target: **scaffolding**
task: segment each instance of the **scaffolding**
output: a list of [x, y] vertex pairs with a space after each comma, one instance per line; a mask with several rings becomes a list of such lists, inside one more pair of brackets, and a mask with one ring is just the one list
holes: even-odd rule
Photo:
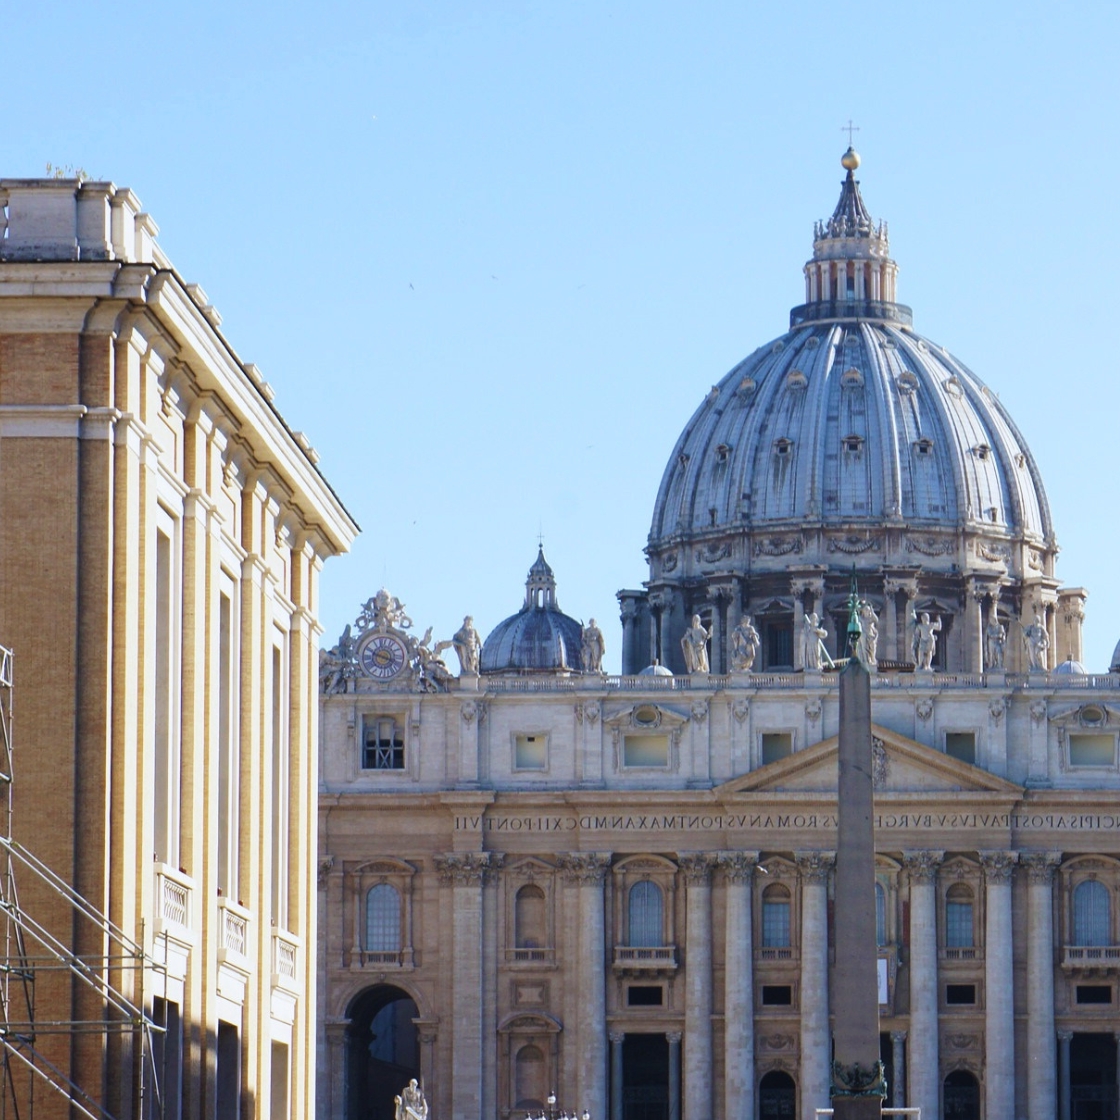
[[[58, 1097], [69, 1103], [71, 1114], [94, 1120], [120, 1120], [121, 1114], [107, 1110], [102, 1075], [95, 1086], [77, 1084], [72, 1059], [70, 1073], [45, 1052], [50, 1049], [72, 1055], [88, 1040], [93, 1053], [124, 1055], [129, 1083], [120, 1087], [122, 1106], [130, 1117], [159, 1120], [165, 1115], [160, 1088], [160, 1068], [169, 1058], [163, 1045], [165, 1030], [145, 1005], [145, 979], [162, 972], [162, 965], [13, 836], [13, 733], [14, 659], [12, 651], [0, 646], [0, 971], [0, 1120], [34, 1120], [37, 1101], [48, 1115], [59, 1115]], [[17, 887], [19, 878], [61, 901], [70, 922], [63, 937], [21, 907]], [[55, 973], [68, 985], [67, 1009], [82, 1008], [87, 1018], [62, 1018], [53, 1007], [51, 1016], [36, 1015], [36, 987], [52, 982]], [[79, 945], [97, 945], [103, 952], [79, 952]], [[101, 1060], [90, 1064], [100, 1072]], [[50, 1041], [61, 1035], [61, 1046]]]

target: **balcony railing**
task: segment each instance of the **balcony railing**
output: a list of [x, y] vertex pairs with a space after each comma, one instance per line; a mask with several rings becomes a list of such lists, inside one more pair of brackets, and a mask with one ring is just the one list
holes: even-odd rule
[[190, 878], [166, 865], [159, 865], [156, 874], [156, 931], [181, 937], [186, 936], [193, 940], [193, 916], [192, 912], [193, 882]]
[[796, 948], [788, 946], [780, 947], [761, 947], [756, 949], [755, 956], [757, 962], [790, 962], [798, 960], [798, 952]]
[[552, 965], [555, 961], [555, 950], [551, 948], [535, 947], [531, 948], [515, 948], [506, 950], [506, 959], [508, 963], [523, 964]]
[[614, 950], [614, 969], [622, 971], [675, 971], [677, 967], [677, 951], [676, 946], [640, 947], [616, 946]]
[[249, 912], [227, 899], [219, 899], [219, 960], [232, 962], [245, 970], [249, 965]]
[[1120, 968], [1120, 946], [1063, 946], [1062, 968], [1074, 969], [1113, 969]]
[[947, 947], [940, 949], [939, 956], [942, 961], [979, 961], [983, 959], [983, 951], [980, 947], [971, 946], [969, 947]]
[[299, 941], [294, 935], [285, 931], [276, 931], [273, 935], [273, 969], [272, 980], [273, 986], [294, 990], [298, 990], [297, 968]]

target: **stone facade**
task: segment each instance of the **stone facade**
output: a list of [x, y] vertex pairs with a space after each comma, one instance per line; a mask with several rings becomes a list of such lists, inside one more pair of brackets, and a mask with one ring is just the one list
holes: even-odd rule
[[[22, 907], [159, 1024], [168, 1024], [159, 1071], [146, 1071], [146, 1095], [162, 1094], [165, 1116], [307, 1115], [314, 1074], [313, 852], [319, 573], [325, 559], [347, 549], [357, 529], [318, 471], [306, 438], [286, 426], [259, 371], [240, 362], [219, 330], [220, 317], [197, 285], [185, 285], [155, 243], [156, 226], [131, 192], [108, 183], [53, 180], [0, 181], [0, 642], [15, 650], [17, 719], [13, 834], [145, 952], [143, 968], [105, 969], [105, 943], [89, 939], [62, 895], [26, 873], [18, 881]], [[108, 1116], [136, 1116], [140, 1087], [135, 1034], [59, 1028], [39, 1035], [40, 1050]], [[44, 975], [35, 983], [35, 1021], [43, 1024], [96, 1021], [107, 1012], [82, 984]], [[63, 1115], [64, 1105], [41, 1084], [35, 1102], [44, 1115]], [[34, 1116], [26, 1084], [15, 1099], [21, 1115]]]
[[1078, 662], [1084, 590], [1062, 588], [1053, 574], [1057, 543], [1037, 464], [997, 396], [948, 352], [913, 333], [910, 309], [894, 302], [896, 268], [860, 197], [852, 150], [834, 218], [817, 226], [804, 303], [792, 312], [790, 332], [752, 354], [709, 391], [672, 452], [656, 501], [643, 588], [620, 592], [623, 676], [600, 674], [601, 633], [585, 666], [546, 652], [543, 639], [503, 645], [502, 671], [447, 670], [427, 635], [418, 643], [389, 592], [378, 593], [325, 659], [321, 681], [320, 906], [321, 1004], [319, 1120], [379, 1118], [409, 1076], [422, 1078], [436, 1115], [456, 1120], [537, 1116], [550, 1095], [597, 1120], [811, 1120], [829, 1101], [832, 1038], [838, 1018], [833, 903], [837, 815], [838, 674], [853, 574], [861, 603], [860, 659], [872, 669], [875, 898], [880, 1049], [894, 1106], [920, 1106], [924, 1120], [1069, 1120], [1086, 1101], [1116, 1116], [1120, 995], [1120, 674], [1088, 675]]

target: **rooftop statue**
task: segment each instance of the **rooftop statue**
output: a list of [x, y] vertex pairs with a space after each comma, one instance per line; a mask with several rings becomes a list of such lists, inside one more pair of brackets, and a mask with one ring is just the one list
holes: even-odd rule
[[602, 673], [602, 660], [605, 650], [605, 639], [594, 618], [590, 618], [588, 626], [582, 628], [581, 641], [581, 657], [583, 671], [589, 673]]
[[693, 614], [692, 623], [681, 638], [681, 645], [688, 674], [709, 672], [709, 663], [707, 647], [707, 642], [711, 636], [709, 631], [702, 625], [700, 614]]
[[820, 671], [822, 664], [823, 641], [827, 636], [827, 629], [821, 624], [817, 612], [810, 612], [804, 616], [801, 635], [803, 664], [806, 671]]
[[750, 672], [758, 655], [761, 643], [760, 635], [749, 615], [744, 617], [732, 632], [731, 668], [735, 672]]
[[479, 657], [483, 643], [473, 624], [473, 617], [467, 614], [464, 618], [462, 627], [453, 636], [452, 642], [460, 663], [460, 670], [462, 674], [470, 674], [477, 675], [479, 671]]
[[916, 666], [919, 671], [932, 671], [932, 661], [936, 652], [937, 634], [942, 628], [941, 619], [939, 615], [935, 622], [931, 622], [929, 612], [922, 611], [919, 617], [914, 618], [915, 629], [913, 642], [913, 646]]

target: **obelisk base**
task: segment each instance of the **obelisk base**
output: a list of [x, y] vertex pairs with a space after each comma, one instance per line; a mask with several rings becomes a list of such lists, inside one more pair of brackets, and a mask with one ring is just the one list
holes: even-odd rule
[[882, 1113], [882, 1099], [877, 1097], [832, 1097], [833, 1120], [880, 1120]]

